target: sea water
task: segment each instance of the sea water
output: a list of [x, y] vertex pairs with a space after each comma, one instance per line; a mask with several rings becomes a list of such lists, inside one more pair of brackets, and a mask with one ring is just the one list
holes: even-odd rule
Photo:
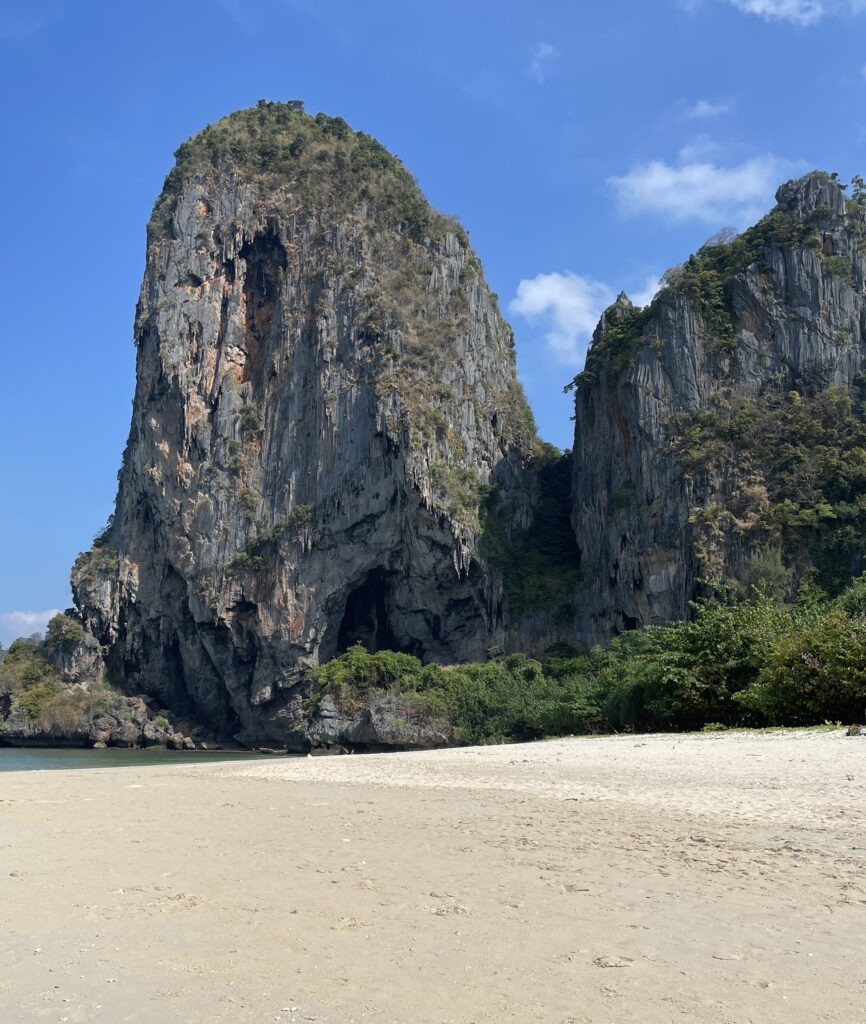
[[242, 760], [263, 759], [273, 756], [255, 752], [215, 751], [172, 751], [153, 749], [61, 749], [0, 747], [0, 771], [57, 770], [153, 766], [177, 764], [197, 764], [216, 761], [235, 762]]

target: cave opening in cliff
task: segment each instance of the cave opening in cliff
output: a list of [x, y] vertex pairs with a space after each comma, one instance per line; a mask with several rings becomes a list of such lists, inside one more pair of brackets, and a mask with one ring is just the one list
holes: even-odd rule
[[338, 653], [343, 653], [355, 644], [360, 643], [371, 653], [381, 650], [400, 650], [398, 642], [389, 625], [388, 610], [389, 573], [379, 567], [368, 573], [362, 583], [349, 593], [338, 635]]

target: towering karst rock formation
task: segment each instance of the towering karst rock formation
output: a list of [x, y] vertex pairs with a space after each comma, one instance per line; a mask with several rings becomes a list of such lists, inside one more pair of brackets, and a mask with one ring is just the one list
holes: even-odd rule
[[74, 594], [88, 626], [107, 648], [108, 673], [130, 690], [148, 692], [224, 731], [260, 741], [290, 737], [301, 713], [302, 671], [360, 642], [447, 662], [479, 658], [505, 638], [501, 587], [479, 554], [479, 504], [494, 486], [509, 490], [537, 449], [533, 419], [515, 375], [514, 341], [459, 223], [432, 210], [403, 166], [369, 136], [351, 131], [342, 119], [305, 114], [300, 104], [263, 104], [225, 118], [181, 146], [148, 228], [147, 263], [136, 317], [137, 379], [132, 422], [112, 525], [73, 569]]
[[866, 196], [861, 186], [848, 199], [832, 177], [817, 172], [781, 187], [772, 213], [737, 238], [715, 240], [673, 271], [650, 306], [639, 310], [623, 295], [603, 316], [576, 388], [574, 452], [563, 455], [540, 443], [515, 371], [514, 342], [459, 223], [432, 210], [398, 160], [338, 118], [306, 115], [299, 104], [263, 104], [227, 117], [181, 146], [148, 228], [147, 263], [136, 319], [137, 379], [133, 416], [113, 522], [73, 569], [73, 591], [85, 625], [105, 648], [108, 678], [244, 742], [302, 744], [311, 739], [435, 743], [443, 737], [419, 722], [401, 725], [399, 702], [376, 707], [363, 722], [335, 706], [313, 723], [305, 705], [308, 670], [359, 642], [445, 663], [483, 659], [493, 651], [522, 650], [539, 656], [554, 643], [591, 644], [638, 626], [688, 617], [691, 601], [714, 586], [791, 588], [811, 572], [830, 591], [862, 568], [866, 522], [866, 425], [862, 376], [866, 349]]
[[577, 378], [572, 521], [581, 553], [582, 586], [576, 596], [577, 634], [584, 642], [603, 641], [621, 630], [689, 616], [689, 602], [711, 583], [745, 587], [763, 574], [794, 582], [811, 570], [829, 590], [861, 570], [866, 532], [866, 474], [862, 379], [866, 349], [866, 212], [862, 188], [850, 199], [829, 175], [817, 172], [779, 188], [775, 210], [736, 239], [711, 243], [669, 274], [666, 286], [647, 309], [636, 309], [624, 295], [602, 316], [584, 370]]

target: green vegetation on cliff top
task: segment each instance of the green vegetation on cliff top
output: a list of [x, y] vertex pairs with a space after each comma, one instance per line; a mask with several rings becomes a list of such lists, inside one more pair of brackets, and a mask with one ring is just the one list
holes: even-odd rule
[[[454, 217], [437, 212], [428, 204], [413, 176], [396, 157], [368, 134], [353, 131], [342, 118], [307, 114], [300, 102], [276, 103], [262, 101], [254, 108], [240, 110], [205, 128], [177, 149], [175, 165], [156, 204], [148, 231], [151, 243], [170, 235], [177, 199], [186, 182], [198, 175], [206, 184], [217, 170], [262, 185], [269, 207], [314, 223], [320, 216], [320, 246], [308, 255], [303, 277], [314, 303], [328, 300], [328, 289], [345, 290], [356, 309], [358, 339], [376, 359], [376, 390], [387, 400], [392, 393], [400, 396], [401, 415], [390, 417], [389, 427], [399, 433], [401, 418], [409, 431], [412, 452], [428, 452], [434, 503], [454, 520], [475, 528], [486, 491], [464, 449], [457, 425], [465, 419], [465, 402], [473, 402], [476, 421], [497, 422], [504, 438], [530, 456], [538, 448], [535, 421], [513, 368], [514, 334], [498, 314], [495, 295], [490, 292], [491, 311], [470, 320], [470, 296], [476, 296], [482, 272], [479, 258], [470, 250], [467, 233]], [[489, 345], [495, 336], [501, 348], [503, 387], [488, 388], [484, 401], [462, 380], [459, 370], [465, 349], [459, 340], [470, 335]], [[325, 227], [339, 219], [355, 220], [369, 242], [367, 263], [350, 261], [332, 249]], [[432, 270], [444, 254], [443, 241], [448, 233], [456, 238], [462, 267], [459, 282], [448, 282], [447, 309], [439, 309], [439, 295], [430, 288]]]
[[302, 205], [308, 213], [325, 206], [338, 213], [351, 212], [360, 202], [367, 206], [367, 216], [382, 226], [398, 229], [413, 241], [438, 240], [447, 232], [456, 233], [463, 247], [469, 246], [466, 232], [455, 219], [432, 210], [421, 192], [414, 177], [394, 155], [367, 133], [353, 131], [343, 118], [306, 114], [300, 101], [284, 103], [262, 101], [255, 107], [237, 111], [208, 126], [178, 147], [175, 153], [176, 161], [154, 210], [151, 229], [164, 230], [184, 181], [192, 175], [207, 174], [214, 169], [231, 170], [250, 178], [267, 178], [277, 190], [273, 198], [289, 210]]
[[[662, 306], [677, 296], [686, 297], [699, 315], [705, 340], [712, 349], [732, 351], [736, 348], [735, 327], [731, 313], [730, 291], [735, 278], [754, 265], [767, 270], [766, 257], [770, 247], [809, 246], [821, 254], [827, 271], [854, 284], [851, 262], [842, 256], [824, 255], [821, 249], [821, 231], [830, 211], [820, 207], [803, 217], [781, 203], [755, 224], [733, 238], [726, 232], [704, 245], [682, 265], [667, 272], [663, 280], [663, 287], [648, 307], [611, 307], [612, 316], [606, 328], [588, 353], [584, 370], [576, 376], [569, 388], [593, 379], [605, 368], [609, 387], [614, 387], [622, 371], [631, 365], [643, 346], [658, 347], [657, 318]], [[858, 176], [852, 182], [853, 193], [847, 204], [851, 230], [858, 234], [866, 234], [866, 193]]]

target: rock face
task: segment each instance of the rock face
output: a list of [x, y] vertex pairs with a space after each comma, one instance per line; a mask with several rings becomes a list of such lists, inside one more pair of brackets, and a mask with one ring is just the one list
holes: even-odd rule
[[214, 734], [182, 719], [147, 697], [131, 696], [112, 689], [104, 684], [104, 662], [99, 645], [74, 614], [58, 613], [49, 622], [45, 637], [40, 641], [35, 638], [15, 640], [0, 664], [0, 746], [96, 747], [158, 747], [172, 749], [193, 749], [214, 744]]
[[479, 506], [491, 487], [508, 488], [523, 472], [537, 445], [532, 417], [515, 375], [513, 334], [500, 315], [460, 224], [432, 211], [401, 164], [370, 137], [352, 132], [340, 118], [308, 117], [297, 104], [263, 104], [227, 117], [182, 146], [149, 225], [146, 269], [136, 317], [137, 377], [132, 424], [111, 528], [73, 570], [74, 597], [89, 630], [107, 650], [108, 677], [249, 743], [298, 741], [305, 670], [359, 642], [444, 662], [483, 658], [488, 646], [506, 643], [501, 585], [479, 553]]
[[347, 752], [356, 747], [366, 750], [386, 749], [396, 747], [403, 749], [427, 749], [446, 746], [454, 742], [447, 722], [437, 720], [427, 712], [415, 708], [398, 694], [387, 694], [369, 701], [352, 713], [346, 713], [330, 696], [323, 697], [306, 729], [306, 736], [315, 749], [336, 749], [340, 752]]
[[104, 679], [104, 661], [102, 649], [94, 637], [89, 633], [82, 630], [81, 635], [68, 640], [52, 643], [49, 637], [42, 645], [42, 654], [56, 670], [65, 683], [89, 683], [101, 684]]
[[152, 709], [144, 699], [113, 694], [109, 697], [101, 691], [92, 702], [88, 691], [73, 685], [66, 691], [70, 698], [69, 707], [65, 714], [56, 717], [30, 714], [13, 700], [0, 696], [0, 746], [39, 747], [154, 748], [176, 750], [208, 749], [216, 744], [212, 735], [173, 719], [170, 711]]
[[165, 714], [155, 714], [142, 699], [113, 695], [109, 707], [102, 707], [107, 701], [101, 694], [93, 713], [88, 710], [89, 694], [72, 686], [68, 691], [71, 697], [78, 697], [81, 707], [54, 720], [28, 714], [23, 708], [0, 697], [0, 746], [39, 747], [153, 748], [179, 750], [207, 746], [207, 741], [187, 735], [188, 727], [174, 725]]
[[[602, 316], [584, 371], [576, 380], [572, 521], [581, 554], [583, 584], [576, 598], [577, 634], [585, 642], [605, 641], [622, 630], [689, 616], [689, 602], [701, 592], [701, 580], [736, 585], [748, 580], [750, 561], [762, 545], [778, 545], [786, 571], [801, 573], [819, 564], [817, 548], [826, 548], [824, 562], [839, 556], [845, 538], [828, 541], [818, 528], [821, 520], [849, 516], [852, 529], [862, 537], [863, 525], [838, 493], [841, 473], [822, 492], [807, 470], [811, 459], [820, 477], [819, 448], [845, 447], [844, 429], [834, 432], [834, 403], [861, 401], [858, 388], [866, 354], [866, 302], [864, 298], [866, 215], [863, 204], [849, 199], [828, 175], [816, 172], [781, 187], [775, 209], [764, 220], [734, 240], [708, 245], [675, 272], [649, 308], [638, 311], [624, 295]], [[859, 571], [855, 547], [839, 571]], [[805, 467], [794, 482], [796, 466]]]
[[624, 294], [604, 313], [576, 388], [575, 444], [572, 459], [540, 444], [514, 367], [514, 342], [459, 223], [432, 210], [398, 160], [338, 118], [307, 116], [299, 104], [263, 104], [224, 119], [181, 146], [149, 224], [146, 268], [136, 317], [137, 377], [132, 423], [110, 527], [73, 568], [73, 590], [86, 634], [51, 660], [69, 681], [104, 651], [107, 680], [243, 743], [286, 749], [441, 745], [451, 731], [387, 692], [364, 706], [310, 705], [308, 670], [359, 643], [444, 663], [482, 660], [492, 653], [519, 650], [538, 656], [562, 643], [602, 643], [623, 630], [689, 616], [690, 602], [709, 587], [792, 586], [813, 571], [828, 588], [862, 568], [866, 512], [866, 393], [861, 380], [866, 349], [866, 191], [848, 199], [830, 176], [816, 172], [779, 189], [776, 209], [741, 236], [710, 242], [668, 277], [651, 306], [637, 310]]

